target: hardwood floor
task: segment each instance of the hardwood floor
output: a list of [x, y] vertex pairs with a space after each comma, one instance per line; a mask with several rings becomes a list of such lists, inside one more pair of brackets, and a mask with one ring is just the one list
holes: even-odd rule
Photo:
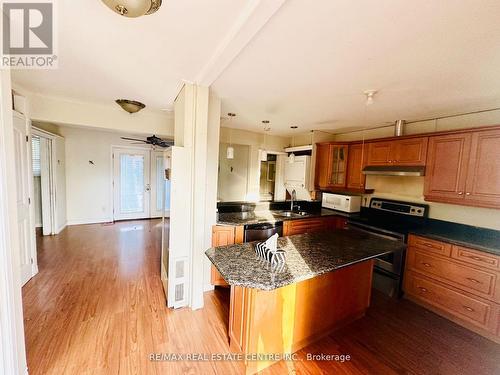
[[[228, 361], [218, 362], [208, 361], [150, 362], [150, 353], [229, 353], [229, 348], [226, 335], [228, 322], [228, 289], [205, 293], [205, 308], [197, 311], [167, 309], [160, 280], [160, 221], [146, 221], [122, 222], [111, 225], [90, 225], [69, 227], [58, 236], [38, 238], [38, 258], [40, 273], [23, 288], [24, 312], [29, 374], [239, 374], [244, 372], [241, 363]], [[500, 346], [460, 327], [406, 300], [395, 301], [374, 293], [372, 304], [366, 316], [299, 352], [296, 362], [280, 362], [261, 373], [265, 374], [333, 374], [489, 374], [500, 373]], [[343, 362], [307, 360], [307, 353], [340, 354], [351, 355], [351, 360]]]

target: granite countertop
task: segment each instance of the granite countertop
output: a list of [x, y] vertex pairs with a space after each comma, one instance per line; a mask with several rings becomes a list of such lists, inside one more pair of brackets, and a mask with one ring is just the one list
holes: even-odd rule
[[437, 220], [431, 220], [421, 228], [413, 229], [411, 233], [425, 237], [442, 241], [498, 255], [500, 255], [500, 231], [460, 224]]
[[338, 216], [349, 217], [356, 214], [351, 214], [328, 209], [323, 209], [315, 211], [307, 212], [307, 214], [303, 216], [296, 214], [290, 217], [283, 216], [284, 210], [248, 211], [250, 212], [239, 212], [219, 213], [218, 215], [217, 224], [224, 225], [247, 225], [267, 223], [274, 223], [292, 220], [304, 219], [331, 216]]
[[274, 268], [268, 263], [257, 258], [254, 249], [255, 243], [246, 243], [212, 248], [206, 251], [207, 256], [227, 282], [231, 285], [267, 290], [271, 290], [312, 278], [350, 265], [371, 259], [384, 254], [403, 250], [406, 246], [400, 242], [387, 239], [353, 229], [330, 232], [305, 234], [283, 237], [278, 239], [278, 248], [286, 251], [286, 262], [282, 267]]

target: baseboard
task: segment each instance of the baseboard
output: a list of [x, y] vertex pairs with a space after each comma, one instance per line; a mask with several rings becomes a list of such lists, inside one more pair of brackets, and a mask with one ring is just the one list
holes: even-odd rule
[[56, 233], [55, 233], [56, 235], [63, 231], [64, 229], [67, 225], [67, 222], [63, 223], [59, 228], [56, 228]]
[[93, 219], [78, 219], [68, 220], [67, 223], [68, 226], [78, 225], [93, 224], [106, 223], [111, 222], [114, 220], [111, 218], [95, 218]]

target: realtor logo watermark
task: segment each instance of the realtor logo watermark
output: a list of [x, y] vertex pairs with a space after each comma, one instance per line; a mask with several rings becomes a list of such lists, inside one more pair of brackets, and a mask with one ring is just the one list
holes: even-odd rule
[[1, 66], [13, 69], [53, 69], [57, 68], [58, 58], [57, 59], [56, 22], [54, 0], [33, 0], [29, 1], [13, 0], [3, 0], [1, 3], [3, 16], [2, 29], [2, 47]]

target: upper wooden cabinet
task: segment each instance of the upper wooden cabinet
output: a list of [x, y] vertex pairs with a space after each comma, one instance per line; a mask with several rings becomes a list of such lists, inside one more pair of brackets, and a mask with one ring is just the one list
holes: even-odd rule
[[368, 156], [367, 165], [405, 165], [418, 166], [426, 164], [428, 137], [421, 137], [419, 138], [407, 138], [399, 140], [381, 141], [368, 143]]
[[472, 136], [471, 153], [467, 175], [465, 199], [475, 205], [484, 205], [490, 207], [500, 207], [500, 130], [494, 130], [490, 131], [475, 132]]
[[316, 159], [315, 184], [318, 189], [326, 189], [345, 188], [346, 184], [348, 155], [349, 146], [346, 144], [317, 144]]
[[500, 129], [491, 130], [467, 133], [462, 133], [431, 137], [429, 143], [429, 152], [424, 189], [425, 200], [475, 206], [492, 207], [500, 208]]
[[320, 190], [329, 188], [330, 178], [330, 144], [317, 144], [316, 155], [315, 178], [316, 188]]
[[366, 164], [367, 154], [366, 150], [366, 145], [359, 143], [357, 144], [351, 144], [349, 147], [348, 157], [347, 172], [347, 181], [346, 185], [347, 189], [365, 189], [365, 175], [361, 172]]
[[348, 144], [331, 144], [330, 147], [330, 156], [331, 163], [330, 172], [330, 186], [334, 188], [344, 188], [346, 185], [347, 173], [348, 151]]

